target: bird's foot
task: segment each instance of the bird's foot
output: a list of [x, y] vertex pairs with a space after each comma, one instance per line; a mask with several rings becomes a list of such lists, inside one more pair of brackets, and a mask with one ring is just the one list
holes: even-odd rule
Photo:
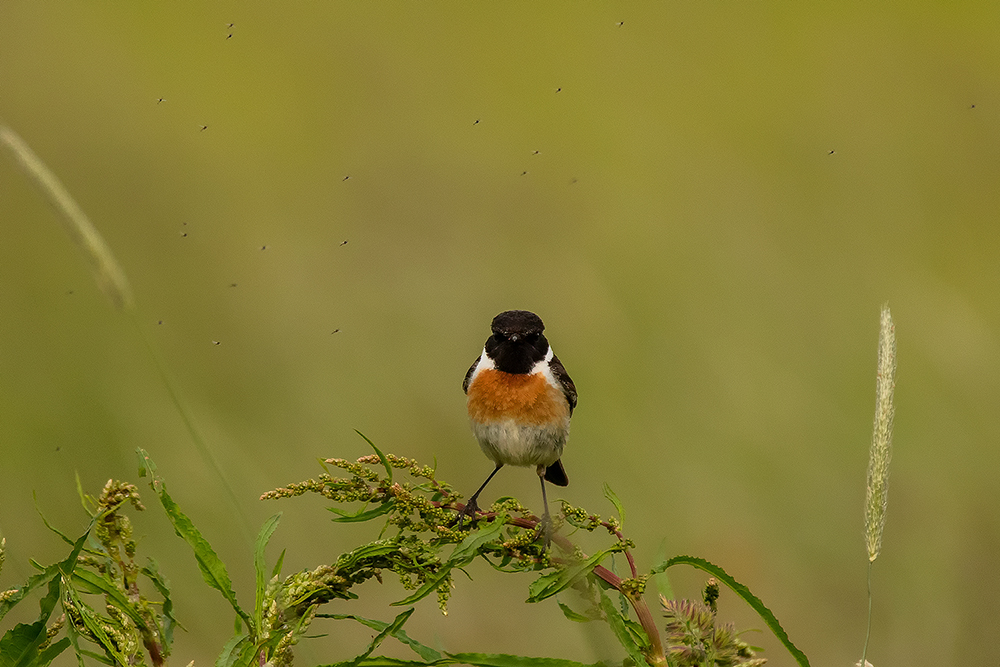
[[474, 520], [480, 511], [478, 504], [475, 498], [470, 498], [462, 510], [458, 514], [456, 518], [450, 523], [448, 527], [458, 530], [462, 530], [464, 522], [467, 517], [471, 520]]
[[548, 512], [546, 512], [540, 520], [537, 527], [539, 534], [543, 539], [545, 548], [548, 549], [551, 544], [553, 529], [553, 523]]

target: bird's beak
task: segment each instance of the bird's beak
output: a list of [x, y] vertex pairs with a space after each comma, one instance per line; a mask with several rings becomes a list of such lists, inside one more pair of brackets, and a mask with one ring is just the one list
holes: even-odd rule
[[512, 334], [509, 338], [510, 342], [516, 343], [520, 338], [521, 337], [517, 334]]

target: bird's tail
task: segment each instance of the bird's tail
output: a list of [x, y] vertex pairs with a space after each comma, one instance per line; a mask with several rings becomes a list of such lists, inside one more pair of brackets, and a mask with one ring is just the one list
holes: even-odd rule
[[557, 486], [567, 486], [569, 482], [566, 472], [560, 459], [546, 468], [545, 470], [544, 479], [549, 482]]

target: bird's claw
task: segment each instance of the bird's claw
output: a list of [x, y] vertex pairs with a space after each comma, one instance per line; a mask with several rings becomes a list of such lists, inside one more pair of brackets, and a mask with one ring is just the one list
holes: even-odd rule
[[475, 521], [476, 515], [481, 511], [475, 499], [470, 499], [470, 500], [449, 525], [448, 527], [457, 530], [462, 530], [466, 517]]

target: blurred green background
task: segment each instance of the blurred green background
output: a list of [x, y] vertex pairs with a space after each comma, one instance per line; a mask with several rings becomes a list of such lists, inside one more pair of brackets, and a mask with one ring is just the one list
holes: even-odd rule
[[[252, 603], [252, 554], [245, 535], [280, 508], [285, 514], [268, 555], [287, 549], [285, 572], [314, 566], [373, 536], [371, 527], [337, 527], [315, 498], [269, 505], [256, 500], [263, 491], [319, 473], [316, 457], [365, 455], [358, 428], [386, 451], [437, 464], [440, 477], [470, 494], [491, 469], [468, 431], [460, 382], [501, 309], [537, 311], [581, 394], [564, 460], [572, 483], [559, 495], [600, 514], [612, 513], [601, 487], [606, 482], [621, 496], [642, 568], [662, 553], [700, 555], [725, 567], [765, 600], [815, 665], [850, 665], [861, 657], [866, 606], [862, 507], [873, 410], [878, 311], [888, 300], [897, 325], [898, 355], [896, 438], [883, 554], [875, 564], [872, 663], [919, 665], [989, 664], [995, 657], [1000, 601], [997, 417], [1000, 139], [1000, 9], [996, 2], [825, 3], [38, 3], [9, 0], [0, 5], [0, 114], [58, 174], [105, 236], [133, 283], [140, 315], [242, 506], [236, 512], [192, 442], [139, 335], [101, 293], [49, 207], [6, 155], [0, 162], [0, 526], [10, 550], [0, 587], [13, 587], [31, 573], [28, 557], [49, 563], [65, 551], [33, 509], [71, 534], [84, 528], [73, 475], [95, 494], [109, 477], [137, 482], [135, 447], [148, 449], [175, 496], [229, 565], [241, 600]], [[609, 630], [565, 622], [553, 600], [528, 607], [524, 589], [480, 563], [457, 586], [446, 618], [426, 599], [407, 627], [412, 636], [453, 651], [476, 650], [592, 660], [616, 656]], [[149, 511], [135, 518], [141, 553], [155, 555], [173, 583], [182, 624], [172, 662], [210, 664], [232, 631], [231, 611], [202, 581], [192, 557], [143, 486]], [[303, 665], [349, 658], [367, 645], [368, 630], [328, 620], [298, 654]], [[389, 580], [365, 585], [362, 599], [330, 610], [390, 619], [403, 589]], [[537, 480], [529, 470], [506, 469], [484, 498], [512, 495], [537, 504]], [[765, 627], [734, 595], [723, 592], [721, 615], [744, 628]], [[777, 666], [793, 662], [767, 631], [745, 635]], [[697, 596], [703, 576], [681, 570], [672, 579], [678, 595]]]

